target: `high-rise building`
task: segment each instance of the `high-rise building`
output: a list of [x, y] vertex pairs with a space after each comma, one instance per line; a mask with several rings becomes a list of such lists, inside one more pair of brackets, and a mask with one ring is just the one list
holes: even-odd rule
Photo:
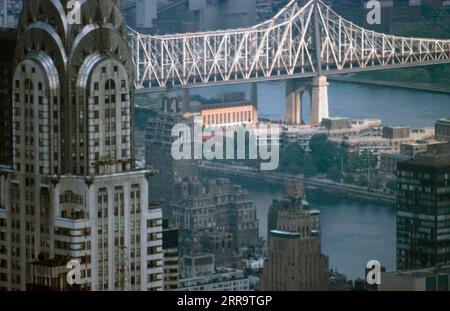
[[382, 282], [378, 287], [378, 291], [450, 291], [450, 265], [444, 266], [434, 267], [404, 271], [382, 272], [381, 277]]
[[177, 191], [174, 197], [170, 202], [167, 212], [173, 224], [180, 227], [181, 231], [182, 251], [189, 253], [200, 251], [206, 251], [214, 253], [218, 264], [230, 267], [233, 256], [239, 254], [242, 247], [258, 246], [258, 223], [255, 204], [247, 190], [238, 185], [234, 185], [227, 179], [218, 178], [206, 181], [184, 182], [177, 185]]
[[450, 210], [449, 206], [450, 198], [450, 144], [435, 144], [429, 146], [427, 152], [417, 154], [414, 159], [398, 164], [397, 169], [397, 269], [401, 270], [410, 269], [417, 269], [436, 266], [436, 265], [450, 263]]
[[164, 290], [168, 291], [178, 289], [179, 273], [179, 253], [178, 249], [179, 241], [179, 229], [176, 227], [170, 227], [168, 219], [163, 219], [163, 247], [164, 259], [163, 263], [164, 267]]
[[38, 261], [29, 264], [27, 268], [27, 291], [76, 291], [80, 289], [79, 285], [75, 284], [71, 285], [67, 284], [67, 263], [62, 260], [49, 260], [41, 257]]
[[14, 53], [16, 42], [17, 33], [16, 30], [0, 28], [0, 50], [2, 51], [0, 54], [0, 130], [0, 164], [12, 164], [12, 120], [11, 116], [12, 112], [12, 105], [11, 107], [12, 99], [11, 95], [12, 89], [12, 72]]
[[27, 266], [43, 254], [46, 258], [64, 262], [77, 259], [81, 266], [81, 290], [159, 290], [163, 288], [162, 271], [162, 217], [160, 209], [151, 207], [148, 201], [148, 179], [152, 172], [135, 169], [133, 145], [133, 66], [127, 39], [127, 31], [120, 8], [119, 0], [85, 1], [81, 3], [80, 23], [68, 23], [66, 1], [25, 1], [18, 29], [18, 39], [14, 62], [12, 90], [13, 164], [10, 168], [3, 168], [0, 175], [0, 289], [25, 290], [29, 272]]
[[[326, 290], [328, 287], [327, 275], [328, 271], [328, 259], [321, 254], [320, 224], [318, 222], [318, 211], [313, 211], [303, 205], [303, 185], [293, 182], [288, 184], [287, 194], [283, 200], [274, 202], [272, 214], [276, 221], [276, 228], [270, 231], [269, 236], [269, 245], [268, 258], [264, 265], [262, 280], [261, 286], [262, 290], [277, 291], [303, 291]], [[273, 218], [269, 220], [269, 228]]]
[[[146, 129], [145, 150], [146, 148], [145, 156], [147, 165], [158, 171], [156, 178], [152, 179], [150, 183], [151, 192], [150, 197], [152, 201], [162, 202], [163, 211], [167, 201], [174, 197], [175, 184], [185, 180], [196, 180], [198, 177], [198, 168], [196, 160], [188, 159], [175, 160], [172, 156], [171, 151], [173, 143], [177, 138], [172, 136], [172, 129], [178, 124], [184, 124], [193, 129], [193, 120], [184, 118], [181, 105], [175, 93], [166, 93], [163, 97], [160, 110], [156, 116], [149, 118]], [[167, 214], [163, 218], [170, 218]]]

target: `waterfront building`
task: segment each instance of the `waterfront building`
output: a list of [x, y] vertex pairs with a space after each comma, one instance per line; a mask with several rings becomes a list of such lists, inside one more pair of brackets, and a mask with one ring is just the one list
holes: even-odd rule
[[450, 118], [442, 118], [444, 119], [439, 119], [435, 124], [435, 132], [436, 140], [450, 142]]
[[283, 207], [278, 209], [276, 229], [270, 231], [268, 257], [264, 267], [262, 282], [262, 290], [276, 291], [303, 291], [326, 290], [328, 287], [328, 259], [321, 254], [321, 243], [319, 225], [317, 222], [318, 217], [311, 215], [310, 211], [304, 209], [302, 202], [301, 187], [291, 183], [288, 187], [286, 198], [283, 202]]
[[341, 140], [331, 139], [335, 141], [341, 142], [343, 147], [349, 152], [356, 152], [360, 153], [365, 152], [369, 152], [379, 157], [383, 153], [399, 153], [401, 149], [402, 144], [420, 141], [430, 141], [434, 140], [434, 129], [430, 128], [425, 128], [423, 129], [416, 129], [411, 131], [409, 137], [397, 138], [386, 138], [379, 136], [373, 136], [351, 137]]
[[386, 126], [388, 127], [383, 127], [383, 133], [382, 137], [384, 138], [391, 139], [396, 139], [409, 138], [410, 134], [410, 128], [407, 126], [398, 126], [390, 127]]
[[421, 153], [426, 152], [431, 142], [427, 141], [418, 141], [416, 142], [412, 142], [402, 143], [400, 149], [400, 153], [405, 156], [409, 159], [413, 159], [418, 153]]
[[342, 128], [327, 129], [326, 126], [327, 121], [325, 121], [325, 126], [315, 128], [308, 125], [297, 125], [293, 126], [289, 125], [283, 127], [280, 137], [281, 143], [284, 147], [292, 143], [297, 143], [306, 151], [310, 151], [309, 145], [311, 138], [315, 135], [323, 134], [327, 135], [329, 139], [340, 143], [345, 139], [349, 139], [356, 137], [378, 136], [379, 130], [381, 126], [381, 120], [373, 120], [365, 119], [363, 120], [355, 120], [351, 121], [349, 127], [345, 127], [341, 126]]
[[380, 156], [380, 171], [386, 174], [396, 175], [397, 168], [397, 164], [414, 158], [417, 154], [426, 152], [430, 146], [438, 144], [442, 144], [445, 142], [437, 142], [433, 140], [417, 140], [419, 141], [411, 142], [401, 143], [400, 148], [400, 153], [397, 152], [393, 153], [382, 153]]
[[378, 291], [450, 291], [450, 265], [445, 266], [441, 266], [429, 268], [401, 271], [386, 272], [382, 272], [381, 277], [382, 282], [378, 287]]
[[417, 154], [414, 159], [398, 164], [397, 173], [397, 269], [401, 270], [431, 267], [441, 264], [450, 263], [450, 210], [449, 206], [450, 198], [450, 146], [446, 144], [429, 145], [427, 153]]
[[77, 260], [81, 265], [81, 290], [159, 290], [163, 289], [162, 219], [161, 210], [150, 206], [148, 199], [148, 179], [152, 171], [136, 169], [134, 160], [133, 87], [133, 66], [127, 39], [127, 29], [117, 0], [85, 1], [81, 4], [82, 24], [69, 24], [65, 10], [66, 1], [25, 1], [18, 29], [18, 38], [14, 61], [12, 87], [12, 112], [11, 119], [13, 127], [12, 166], [0, 168], [0, 289], [25, 290], [32, 271], [29, 264], [42, 257], [63, 262]]
[[230, 126], [242, 124], [255, 124], [259, 123], [257, 110], [253, 104], [247, 101], [239, 101], [235, 102], [228, 102], [211, 105], [204, 106], [202, 110], [201, 115], [202, 124], [209, 127], [224, 126]]
[[392, 175], [396, 176], [397, 167], [397, 163], [402, 162], [410, 159], [410, 157], [404, 154], [400, 153], [381, 153], [380, 158], [380, 172], [382, 172], [385, 174]]
[[330, 130], [334, 130], [347, 129], [351, 127], [348, 118], [342, 117], [328, 117], [330, 118], [326, 118], [322, 119], [321, 125], [330, 131]]

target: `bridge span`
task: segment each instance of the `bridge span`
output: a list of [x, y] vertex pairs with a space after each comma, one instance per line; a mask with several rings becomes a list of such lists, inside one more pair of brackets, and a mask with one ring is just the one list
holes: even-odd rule
[[[341, 17], [320, 0], [311, 0], [302, 5], [299, 0], [293, 0], [270, 20], [249, 28], [204, 32], [155, 36], [141, 34], [131, 29], [129, 31], [129, 41], [133, 56], [133, 63], [135, 67], [135, 87], [137, 91], [152, 91], [176, 88], [186, 88], [225, 84], [266, 81], [271, 80], [287, 80], [286, 93], [285, 122], [297, 124], [301, 122], [301, 99], [303, 91], [311, 94], [311, 122], [315, 125], [328, 115], [327, 76], [336, 74], [450, 63], [450, 40], [404, 37], [380, 33], [365, 29]], [[301, 78], [309, 78], [308, 83], [298, 82], [306, 80]]]

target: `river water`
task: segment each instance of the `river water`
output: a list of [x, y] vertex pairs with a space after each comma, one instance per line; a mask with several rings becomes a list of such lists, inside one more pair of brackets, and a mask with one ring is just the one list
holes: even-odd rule
[[[354, 84], [332, 81], [329, 87], [329, 107], [331, 116], [344, 116], [352, 119], [373, 118], [382, 119], [384, 125], [391, 126], [402, 124], [409, 125], [414, 128], [427, 127], [432, 127], [437, 119], [444, 117], [450, 117], [450, 94], [446, 94], [378, 86], [359, 84]], [[282, 119], [284, 110], [284, 84], [280, 82], [267, 82], [258, 84], [258, 109], [260, 117], [276, 120]], [[250, 93], [250, 85], [238, 85], [193, 89], [190, 94], [199, 94], [210, 99], [221, 92], [230, 92], [239, 91], [246, 92], [249, 99]], [[303, 99], [305, 104], [303, 114], [306, 122], [309, 118], [309, 99], [306, 94]]]
[[[330, 258], [330, 267], [348, 275], [349, 280], [364, 276], [364, 267], [368, 260], [376, 259], [390, 271], [395, 269], [396, 239], [396, 228], [395, 207], [381, 204], [373, 204], [352, 200], [338, 198], [331, 195], [319, 195], [310, 191], [307, 198], [313, 206], [321, 210], [322, 238], [322, 252]], [[450, 116], [450, 95], [444, 94], [387, 87], [331, 82], [329, 88], [329, 96], [330, 116], [345, 116], [351, 119], [372, 118], [382, 119], [384, 125], [406, 124], [413, 128], [432, 127], [437, 119]], [[267, 211], [273, 199], [281, 198], [283, 194], [283, 185], [276, 186], [252, 183], [239, 180], [234, 180], [249, 189], [257, 206], [261, 237], [267, 238]], [[260, 83], [258, 89], [260, 117], [278, 120], [283, 117], [284, 87], [281, 82]], [[192, 91], [192, 94], [199, 94], [210, 99], [220, 92], [245, 91], [249, 97], [250, 89], [249, 85], [235, 85], [226, 87], [206, 88]], [[308, 108], [304, 114], [307, 121]], [[307, 95], [303, 100], [308, 103]]]

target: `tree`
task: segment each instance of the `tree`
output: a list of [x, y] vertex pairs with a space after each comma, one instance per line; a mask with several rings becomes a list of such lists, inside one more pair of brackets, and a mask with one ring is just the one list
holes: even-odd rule
[[293, 175], [297, 175], [302, 173], [302, 169], [294, 162], [291, 162], [286, 169], [286, 173], [292, 174]]
[[282, 172], [291, 173], [290, 169], [292, 168], [292, 164], [296, 164], [294, 166], [301, 170], [304, 166], [304, 162], [305, 152], [299, 144], [293, 143], [295, 144], [290, 144], [284, 148], [282, 148], [280, 158], [280, 163], [279, 167]]
[[376, 177], [372, 178], [371, 183], [371, 187], [375, 189], [380, 189], [382, 188], [383, 178], [379, 176], [374, 176]]
[[315, 176], [319, 173], [316, 167], [313, 159], [311, 154], [306, 154], [304, 161], [304, 165], [303, 172], [306, 178], [307, 177], [311, 177]]
[[342, 175], [341, 171], [338, 167], [334, 166], [333, 166], [329, 168], [327, 174], [327, 178], [336, 182], [337, 182], [341, 181]]
[[353, 175], [351, 174], [346, 174], [344, 177], [344, 183], [347, 184], [353, 184], [355, 183], [355, 179]]
[[387, 180], [386, 186], [386, 190], [387, 188], [389, 192], [394, 193], [395, 193], [397, 186], [397, 182], [394, 180], [389, 180], [388, 182]]
[[340, 162], [342, 151], [338, 144], [334, 142], [329, 141], [327, 135], [322, 134], [312, 136], [310, 143], [311, 154], [313, 155], [315, 165], [320, 173], [327, 173], [328, 169], [332, 166], [338, 166]]
[[367, 176], [366, 176], [362, 174], [358, 176], [357, 185], [361, 187], [367, 187], [368, 185], [368, 183]]

